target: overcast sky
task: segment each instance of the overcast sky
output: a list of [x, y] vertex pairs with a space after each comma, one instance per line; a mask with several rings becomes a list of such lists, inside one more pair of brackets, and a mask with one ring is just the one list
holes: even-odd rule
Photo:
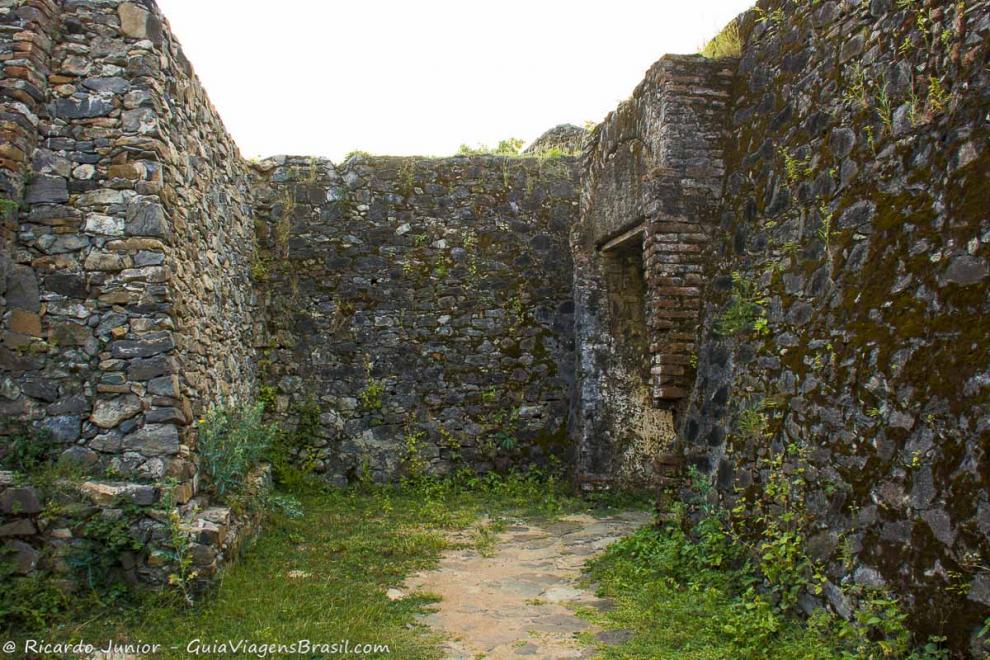
[[693, 53], [732, 18], [752, 5], [754, 0], [483, 0], [157, 0], [229, 130], [247, 158], [285, 153], [323, 156], [338, 160], [351, 149], [391, 155], [450, 155], [461, 144], [494, 143], [511, 136], [531, 140], [555, 124], [598, 121], [632, 92], [648, 67], [664, 53]]

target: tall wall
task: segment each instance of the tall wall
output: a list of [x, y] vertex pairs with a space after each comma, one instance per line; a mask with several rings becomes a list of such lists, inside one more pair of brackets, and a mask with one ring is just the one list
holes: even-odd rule
[[[4, 80], [3, 84], [4, 190], [11, 201], [21, 203], [3, 244], [0, 293], [2, 393], [0, 415], [30, 419], [50, 430], [63, 457], [80, 464], [95, 479], [84, 487], [102, 505], [121, 492], [147, 506], [159, 498], [163, 479], [177, 480], [176, 501], [186, 503], [197, 490], [192, 421], [209, 404], [250, 395], [255, 384], [250, 331], [255, 297], [248, 277], [254, 249], [246, 166], [153, 2], [8, 2], [0, 12]], [[28, 524], [3, 527], [21, 555], [30, 558], [38, 544], [65, 546], [74, 543], [70, 520], [38, 521], [36, 507], [13, 504], [35, 493], [0, 495], [4, 519], [33, 514]], [[146, 540], [155, 525], [144, 524], [138, 532]], [[149, 568], [149, 579], [161, 577]]]
[[589, 487], [600, 481], [640, 485], [657, 482], [656, 457], [675, 451], [676, 439], [674, 414], [685, 395], [692, 364], [703, 285], [703, 250], [718, 224], [718, 206], [724, 171], [722, 162], [723, 134], [733, 70], [729, 63], [706, 60], [699, 56], [665, 56], [652, 67], [631, 97], [597, 127], [590, 138], [582, 181], [581, 219], [571, 235], [574, 264], [579, 389], [574, 404], [579, 427], [578, 475]]
[[824, 601], [839, 612], [849, 612], [851, 586], [888, 586], [907, 601], [918, 633], [946, 635], [962, 651], [990, 612], [990, 456], [990, 334], [988, 296], [990, 214], [987, 195], [990, 13], [986, 2], [873, 2], [763, 3], [742, 22], [745, 44], [735, 83], [722, 222], [713, 242], [694, 385], [680, 430], [694, 464], [711, 473], [726, 503], [759, 501], [776, 456], [807, 484], [802, 508], [810, 552], [828, 567]]
[[574, 158], [508, 158], [479, 156], [439, 159], [354, 157], [339, 166], [317, 159], [283, 158], [259, 164], [258, 221], [264, 253], [255, 270], [266, 296], [268, 331], [261, 358], [266, 384], [289, 428], [296, 427], [308, 404], [313, 434], [298, 448], [304, 460], [339, 484], [366, 474], [379, 481], [422, 470], [441, 474], [462, 466], [482, 471], [517, 464], [545, 463], [568, 452], [567, 421], [573, 370], [571, 263], [566, 237], [577, 211], [577, 172]]

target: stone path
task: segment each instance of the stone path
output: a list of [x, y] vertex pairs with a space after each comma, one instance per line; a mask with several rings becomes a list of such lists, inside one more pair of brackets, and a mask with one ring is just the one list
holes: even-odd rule
[[[438, 569], [410, 576], [403, 590], [429, 592], [442, 596], [437, 611], [422, 618], [423, 622], [449, 637], [445, 657], [458, 659], [489, 658], [581, 658], [594, 656], [594, 651], [576, 641], [577, 632], [598, 630], [574, 614], [567, 603], [604, 608], [609, 604], [577, 584], [584, 563], [611, 543], [650, 521], [649, 512], [632, 511], [599, 518], [584, 514], [565, 516], [553, 522], [511, 522], [499, 538], [492, 557], [483, 557], [473, 546], [446, 552]], [[474, 537], [470, 531], [460, 533], [452, 540], [470, 544]]]

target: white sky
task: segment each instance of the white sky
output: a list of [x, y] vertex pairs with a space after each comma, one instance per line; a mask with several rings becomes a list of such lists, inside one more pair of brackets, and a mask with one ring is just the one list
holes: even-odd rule
[[694, 53], [732, 18], [754, 4], [751, 0], [213, 0], [157, 0], [229, 130], [247, 158], [285, 153], [341, 158], [351, 149], [391, 155], [450, 155], [462, 144], [494, 144], [506, 137], [519, 137], [530, 141], [555, 124], [599, 121], [633, 90], [649, 66], [665, 53]]

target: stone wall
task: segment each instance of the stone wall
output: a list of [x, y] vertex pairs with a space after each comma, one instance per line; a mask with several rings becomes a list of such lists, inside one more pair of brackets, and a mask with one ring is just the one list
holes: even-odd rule
[[303, 459], [338, 484], [365, 475], [381, 481], [420, 470], [441, 474], [462, 466], [481, 471], [521, 464], [542, 464], [567, 452], [567, 415], [573, 368], [571, 265], [566, 236], [577, 211], [576, 163], [573, 158], [508, 158], [483, 156], [440, 159], [355, 157], [338, 166], [320, 159], [280, 158], [259, 164], [258, 221], [264, 253], [255, 270], [266, 296], [268, 333], [261, 359], [269, 395], [290, 429], [308, 419], [315, 432], [298, 449]]
[[681, 431], [693, 464], [711, 473], [725, 502], [757, 502], [777, 459], [807, 484], [802, 503], [810, 552], [828, 567], [824, 603], [848, 615], [852, 585], [891, 587], [912, 610], [911, 624], [923, 641], [928, 634], [948, 635], [955, 650], [964, 651], [990, 611], [990, 500], [990, 399], [990, 333], [987, 288], [990, 228], [987, 193], [990, 13], [986, 2], [872, 2], [763, 3], [743, 21], [744, 48], [735, 83], [722, 222], [713, 245], [697, 360], [698, 371]]
[[582, 182], [581, 221], [571, 236], [574, 258], [579, 391], [575, 403], [580, 435], [577, 470], [582, 481], [590, 485], [600, 481], [642, 485], [657, 482], [654, 459], [675, 449], [674, 413], [688, 383], [701, 303], [703, 249], [718, 223], [717, 212], [722, 183], [722, 139], [733, 69], [728, 63], [705, 60], [699, 56], [666, 56], [654, 65], [632, 96], [602, 122], [590, 136]]
[[[196, 464], [190, 423], [209, 404], [250, 396], [255, 383], [250, 336], [254, 296], [248, 275], [254, 248], [246, 167], [154, 3], [26, 1], [6, 3], [0, 11], [5, 78], [1, 88], [6, 126], [2, 186], [13, 210], [3, 242], [0, 311], [2, 326], [0, 415], [31, 420], [49, 431], [61, 459], [76, 464], [91, 479], [80, 489], [104, 508], [120, 493], [143, 506], [156, 504], [166, 479], [177, 484], [171, 494], [189, 517], [195, 516]], [[55, 518], [3, 528], [23, 556], [33, 547], [56, 548], [39, 559], [51, 566], [59, 550], [74, 545], [78, 521]], [[151, 542], [162, 526], [145, 519], [134, 533]], [[145, 565], [134, 568], [148, 579], [161, 580], [161, 571]], [[26, 510], [3, 501], [4, 520]], [[204, 564], [214, 566], [214, 550], [199, 553]]]

